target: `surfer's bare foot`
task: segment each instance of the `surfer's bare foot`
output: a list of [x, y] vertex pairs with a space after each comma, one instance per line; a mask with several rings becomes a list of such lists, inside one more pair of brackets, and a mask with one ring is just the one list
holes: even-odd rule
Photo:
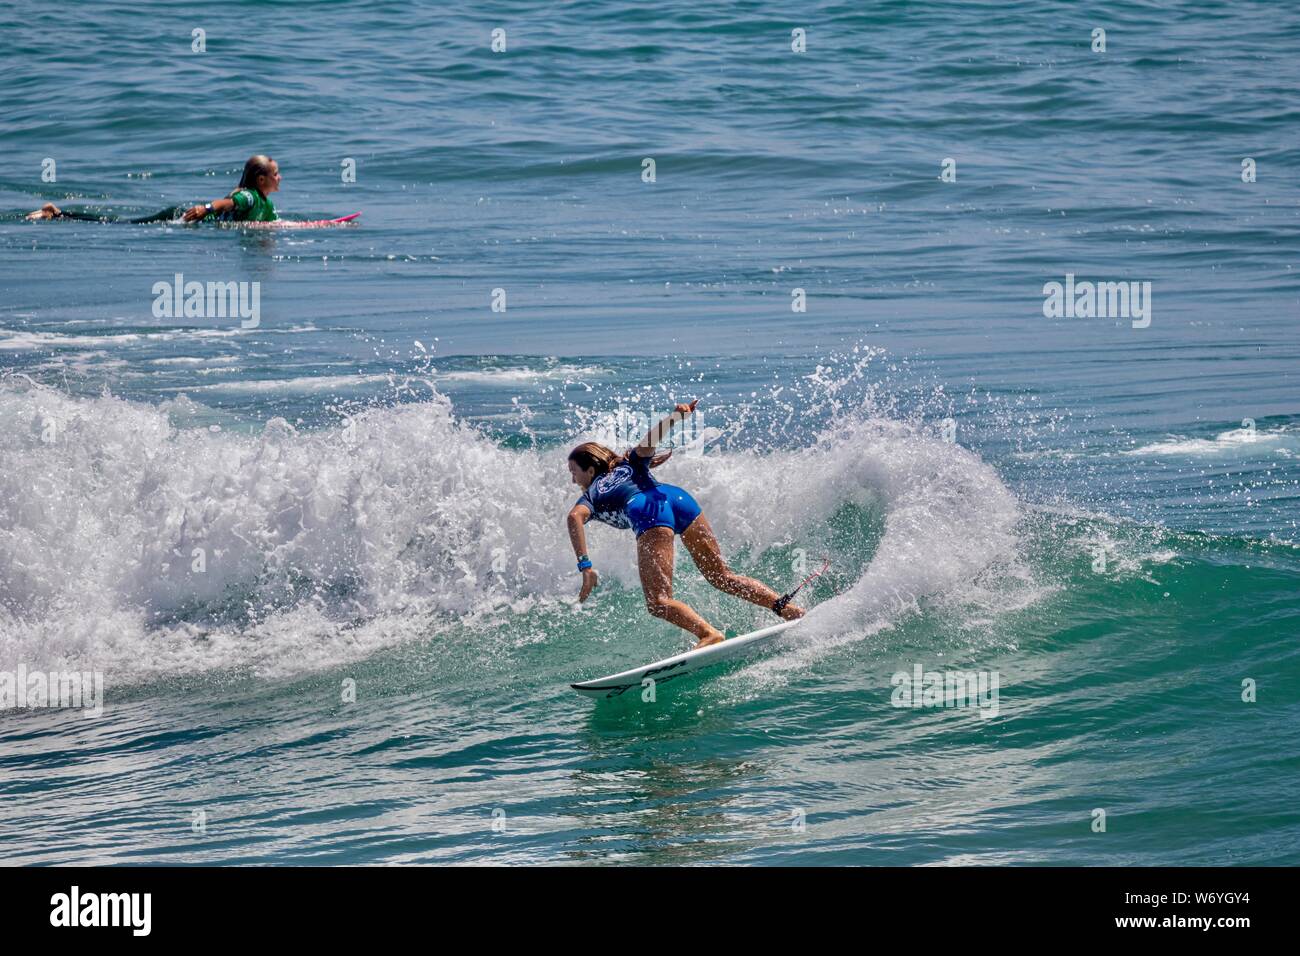
[[698, 649], [725, 641], [725, 635], [715, 630], [708, 637], [700, 638], [697, 643], [693, 646], [692, 650]]
[[27, 215], [26, 219], [34, 221], [39, 220], [51, 219], [61, 215], [61, 210], [52, 203], [47, 203], [38, 210], [32, 212]]
[[787, 604], [780, 613], [780, 616], [787, 621], [796, 620], [805, 616], [806, 612], [804, 609], [792, 604]]

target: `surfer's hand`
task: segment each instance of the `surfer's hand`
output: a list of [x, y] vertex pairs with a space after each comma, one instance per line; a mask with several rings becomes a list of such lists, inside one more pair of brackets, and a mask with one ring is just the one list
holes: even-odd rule
[[203, 218], [207, 213], [207, 208], [203, 205], [197, 205], [185, 211], [181, 219], [186, 222], [192, 222]]
[[27, 214], [26, 219], [32, 221], [57, 218], [61, 213], [58, 207], [51, 203], [46, 203], [40, 209]]
[[693, 413], [698, 402], [698, 399], [694, 399], [688, 404], [677, 404], [675, 407], [675, 412], [685, 416]]
[[588, 568], [582, 572], [582, 585], [579, 596], [579, 602], [584, 602], [589, 596], [592, 590], [598, 586], [598, 576], [596, 571], [592, 568]]

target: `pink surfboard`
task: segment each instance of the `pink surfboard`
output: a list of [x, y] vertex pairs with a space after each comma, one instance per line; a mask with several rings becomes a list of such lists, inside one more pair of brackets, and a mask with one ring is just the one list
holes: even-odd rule
[[229, 225], [244, 227], [279, 228], [321, 228], [349, 223], [357, 219], [363, 213], [357, 212], [346, 216], [330, 219], [301, 221], [289, 220], [277, 220], [270, 222], [254, 222], [230, 223]]

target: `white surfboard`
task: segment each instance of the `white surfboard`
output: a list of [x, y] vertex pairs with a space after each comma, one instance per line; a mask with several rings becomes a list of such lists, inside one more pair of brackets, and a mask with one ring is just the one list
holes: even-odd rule
[[628, 690], [641, 688], [643, 680], [649, 678], [660, 684], [719, 662], [739, 656], [755, 645], [800, 623], [800, 619], [780, 623], [700, 649], [692, 650], [637, 668], [587, 682], [570, 684], [573, 689], [586, 696], [605, 699], [618, 697]]

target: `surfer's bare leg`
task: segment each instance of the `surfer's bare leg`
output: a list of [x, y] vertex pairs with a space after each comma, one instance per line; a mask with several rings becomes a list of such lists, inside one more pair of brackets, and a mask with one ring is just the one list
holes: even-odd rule
[[656, 527], [646, 531], [637, 538], [638, 567], [648, 612], [690, 632], [698, 638], [697, 648], [723, 641], [724, 635], [710, 625], [685, 603], [675, 600], [672, 595], [673, 551], [673, 529], [665, 527]]
[[[733, 572], [726, 563], [712, 529], [706, 517], [702, 513], [686, 528], [682, 538], [697, 567], [708, 583], [727, 594], [733, 595], [770, 610], [781, 595], [757, 580]], [[807, 612], [791, 602], [779, 613], [782, 618], [789, 620], [801, 618]]]

